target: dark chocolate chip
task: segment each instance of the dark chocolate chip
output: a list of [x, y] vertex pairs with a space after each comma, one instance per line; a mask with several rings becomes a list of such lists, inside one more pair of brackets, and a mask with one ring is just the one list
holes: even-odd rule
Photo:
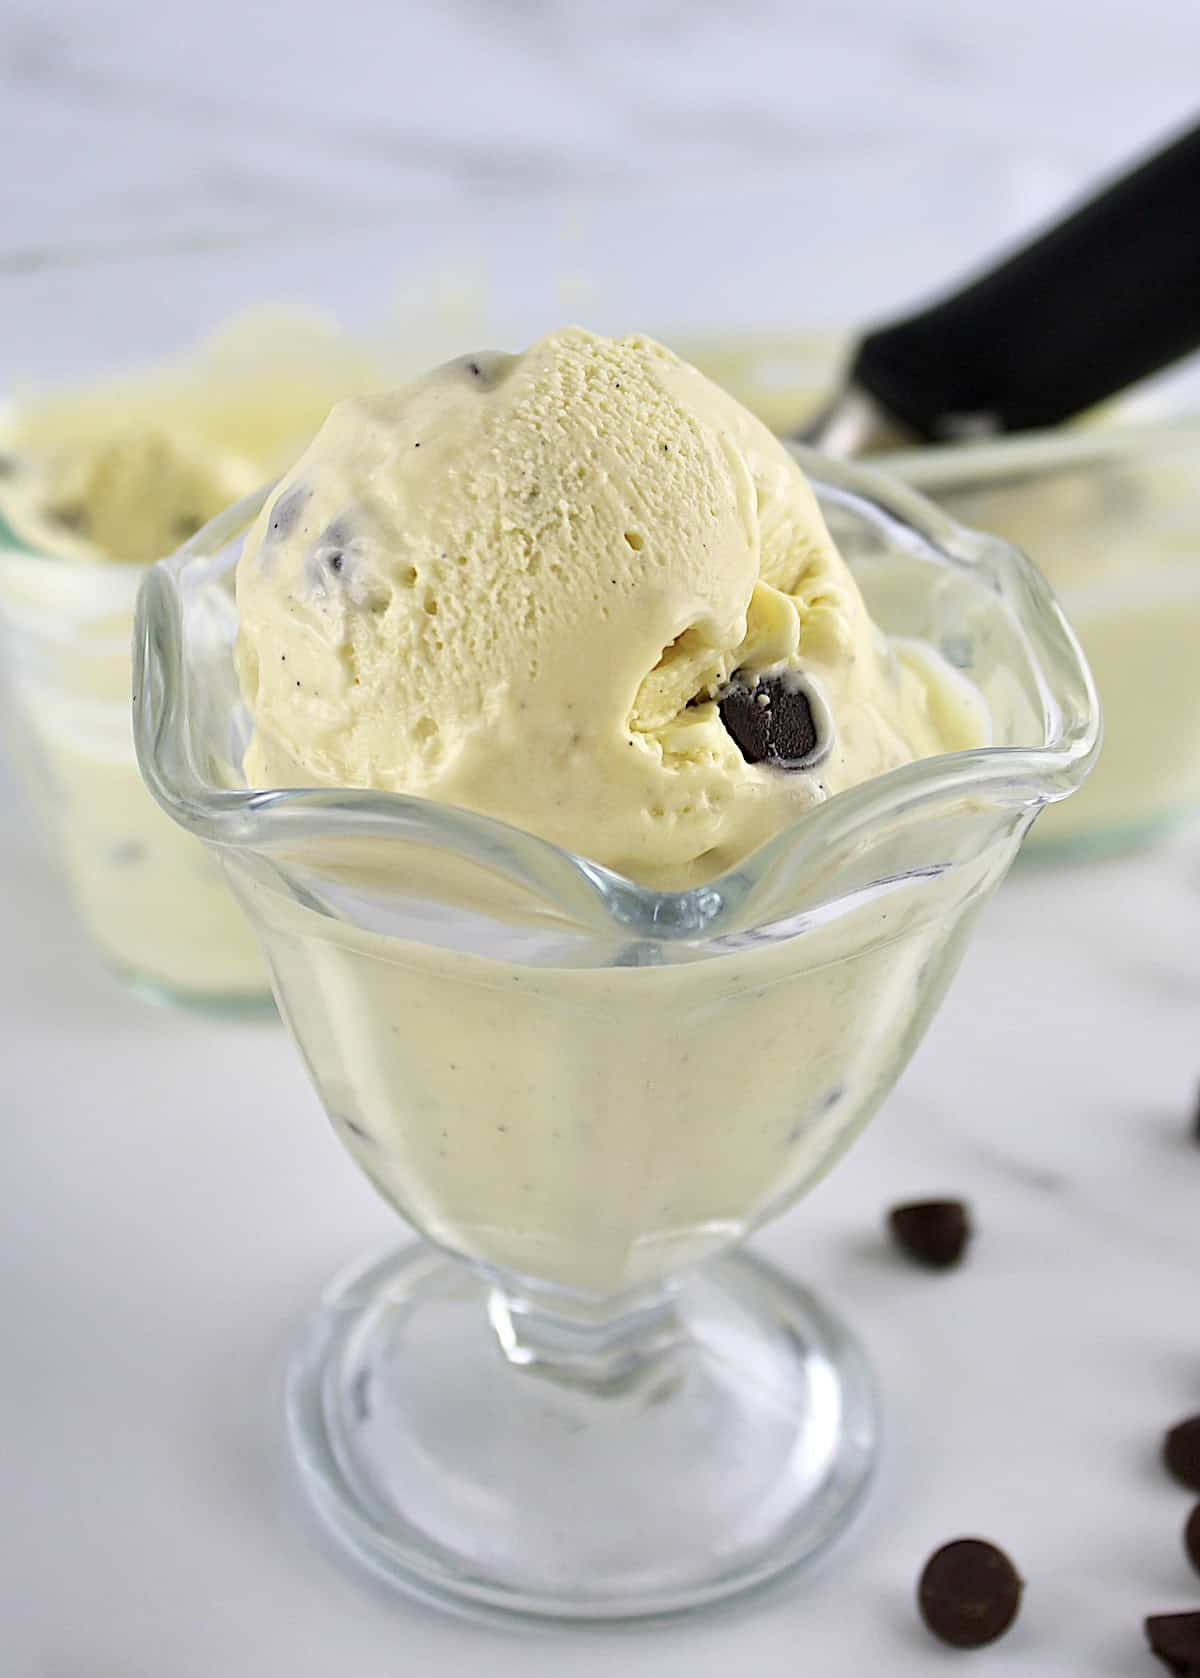
[[201, 529], [204, 521], [197, 515], [189, 513], [178, 515], [172, 522], [172, 533], [175, 539], [181, 543], [186, 542]]
[[328, 557], [328, 565], [333, 572], [338, 573], [342, 572], [344, 561], [344, 553], [340, 551], [336, 551]]
[[808, 693], [801, 681], [783, 676], [765, 676], [752, 684], [736, 676], [717, 699], [721, 721], [746, 761], [752, 764], [766, 763], [794, 769], [813, 759], [822, 744]]
[[51, 521], [66, 530], [78, 533], [86, 532], [89, 522], [86, 508], [72, 504], [53, 507], [48, 510], [48, 515]]
[[918, 1588], [918, 1605], [927, 1629], [944, 1642], [958, 1648], [975, 1648], [994, 1641], [1007, 1630], [1017, 1616], [1023, 1585], [1008, 1555], [986, 1540], [966, 1538], [948, 1543], [933, 1554], [922, 1572]]
[[457, 366], [468, 379], [475, 382], [482, 390], [491, 390], [501, 383], [516, 358], [497, 352], [485, 351], [458, 357], [452, 365]]
[[1179, 1483], [1191, 1490], [1200, 1492], [1200, 1413], [1181, 1421], [1166, 1433], [1163, 1448], [1163, 1460], [1168, 1471]]
[[947, 1199], [909, 1203], [893, 1207], [888, 1214], [888, 1225], [896, 1244], [911, 1258], [930, 1269], [949, 1269], [961, 1261], [972, 1232], [968, 1208], [962, 1200]]
[[309, 491], [305, 485], [294, 485], [279, 497], [272, 510], [270, 525], [270, 537], [275, 540], [285, 540], [290, 536], [309, 497]]
[[1184, 1545], [1187, 1556], [1196, 1572], [1200, 1574], [1200, 1502], [1193, 1509], [1184, 1529]]
[[1200, 1611], [1148, 1616], [1144, 1623], [1145, 1631], [1151, 1650], [1171, 1673], [1176, 1674], [1178, 1678], [1200, 1678]]

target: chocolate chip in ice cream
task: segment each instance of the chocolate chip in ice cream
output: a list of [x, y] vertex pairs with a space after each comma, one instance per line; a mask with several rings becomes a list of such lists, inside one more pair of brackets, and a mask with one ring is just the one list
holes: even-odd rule
[[748, 764], [767, 764], [790, 770], [810, 767], [824, 756], [832, 740], [827, 708], [806, 679], [794, 672], [761, 676], [756, 680], [738, 672], [718, 697], [718, 709], [724, 726]]
[[307, 567], [310, 584], [318, 594], [327, 595], [335, 583], [341, 586], [338, 592], [359, 604], [357, 597], [363, 579], [358, 574], [360, 569], [354, 562], [352, 531], [346, 518], [338, 516], [321, 533], [311, 551]]
[[511, 366], [514, 358], [501, 352], [483, 351], [458, 358], [458, 364], [471, 382], [488, 391], [501, 382], [507, 368]]
[[907, 1203], [893, 1207], [888, 1214], [888, 1225], [894, 1241], [909, 1257], [930, 1269], [947, 1269], [956, 1266], [962, 1259], [971, 1234], [969, 1211], [965, 1203], [957, 1198]]
[[1184, 1529], [1184, 1543], [1185, 1551], [1195, 1571], [1200, 1574], [1200, 1502], [1193, 1509]]
[[1152, 1651], [1169, 1671], [1179, 1678], [1200, 1678], [1200, 1611], [1149, 1616], [1145, 1621], [1145, 1633]]
[[202, 528], [204, 521], [202, 517], [194, 513], [181, 513], [175, 517], [172, 523], [172, 535], [175, 540], [181, 543], [186, 542]]
[[1170, 1474], [1181, 1484], [1191, 1490], [1200, 1492], [1200, 1413], [1183, 1420], [1170, 1429], [1165, 1436], [1163, 1447], [1163, 1460]]
[[284, 541], [291, 535], [309, 498], [309, 491], [305, 485], [295, 485], [287, 490], [279, 497], [271, 511], [267, 536], [269, 542]]
[[994, 1641], [1009, 1628], [1018, 1613], [1023, 1583], [1006, 1553], [984, 1539], [966, 1538], [948, 1543], [935, 1552], [924, 1568], [918, 1586], [918, 1606], [926, 1626], [939, 1640], [958, 1648], [976, 1648]]
[[48, 508], [48, 519], [62, 529], [79, 534], [86, 532], [89, 522], [86, 509], [78, 504], [62, 504]]

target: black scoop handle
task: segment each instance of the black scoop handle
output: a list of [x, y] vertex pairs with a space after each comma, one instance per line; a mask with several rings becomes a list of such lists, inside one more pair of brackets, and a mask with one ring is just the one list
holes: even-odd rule
[[1054, 425], [1200, 347], [1200, 131], [1199, 126], [1184, 134], [996, 267], [925, 310], [863, 337], [850, 371], [851, 381], [877, 399], [894, 416], [925, 439], [944, 439]]

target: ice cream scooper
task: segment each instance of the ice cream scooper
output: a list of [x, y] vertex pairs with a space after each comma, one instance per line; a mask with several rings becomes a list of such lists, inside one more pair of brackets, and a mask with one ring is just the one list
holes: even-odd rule
[[833, 454], [850, 455], [925, 442], [964, 440], [1055, 425], [1200, 347], [1200, 130], [1198, 125], [1112, 183], [997, 265], [915, 314], [870, 331], [856, 345], [842, 390], [795, 438]]

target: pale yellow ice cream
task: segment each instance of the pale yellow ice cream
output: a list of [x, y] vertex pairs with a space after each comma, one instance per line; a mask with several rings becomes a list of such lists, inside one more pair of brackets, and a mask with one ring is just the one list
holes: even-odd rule
[[[706, 1258], [794, 1200], [831, 1166], [870, 1116], [919, 1038], [961, 954], [974, 913], [1010, 854], [995, 848], [948, 869], [908, 870], [883, 893], [865, 893], [859, 906], [784, 942], [747, 940], [735, 953], [658, 965], [527, 965], [372, 931], [316, 909], [235, 860], [233, 878], [259, 929], [294, 1033], [326, 1109], [345, 1145], [382, 1194], [426, 1234], [454, 1251], [567, 1288], [614, 1295]], [[420, 856], [402, 843], [393, 847], [393, 868], [418, 894], [424, 886], [448, 937], [471, 936], [455, 916], [456, 880], [423, 875]], [[949, 815], [928, 851], [953, 855], [961, 840]], [[477, 870], [474, 911], [491, 900]], [[600, 964], [605, 957], [585, 944], [577, 959]]]
[[1200, 685], [1194, 677], [1194, 650], [1200, 640], [1200, 423], [1192, 419], [1161, 426], [1097, 428], [1083, 434], [1054, 433], [954, 449], [928, 449], [894, 458], [888, 465], [964, 522], [1002, 535], [1029, 554], [1051, 582], [1080, 638], [1098, 687], [1104, 714], [1104, 741], [1098, 765], [1078, 795], [1046, 811], [1032, 832], [1031, 846], [1104, 848], [1132, 843], [1200, 807]]
[[688, 339], [679, 349], [688, 361], [734, 397], [777, 434], [793, 435], [815, 417], [840, 382], [852, 345], [847, 332], [812, 328], [803, 331], [763, 330], [755, 332], [707, 334]]
[[336, 399], [380, 383], [379, 360], [324, 319], [281, 309], [248, 311], [168, 361], [82, 385], [15, 391], [10, 414], [0, 426], [0, 516], [36, 550], [72, 558], [146, 564], [169, 553], [225, 507], [290, 465]]
[[[731, 397], [656, 343], [637, 337], [609, 341], [572, 328], [547, 336], [522, 355], [464, 356], [400, 392], [341, 403], [259, 516], [238, 565], [239, 675], [256, 726], [245, 769], [253, 785], [345, 785], [415, 793], [514, 823], [648, 884], [685, 887], [721, 872], [815, 803], [898, 764], [983, 742], [987, 721], [973, 693], [928, 646], [889, 645], [873, 625], [799, 467], [784, 447]], [[801, 685], [821, 738], [804, 764], [746, 760], [721, 703], [734, 681], [767, 697]]]
[[122, 422], [118, 419], [106, 435], [64, 441], [43, 455], [18, 455], [0, 483], [0, 515], [15, 535], [36, 552], [72, 559], [145, 565], [175, 550], [211, 518], [262, 482], [262, 470], [251, 460], [204, 443], [179, 425]]

